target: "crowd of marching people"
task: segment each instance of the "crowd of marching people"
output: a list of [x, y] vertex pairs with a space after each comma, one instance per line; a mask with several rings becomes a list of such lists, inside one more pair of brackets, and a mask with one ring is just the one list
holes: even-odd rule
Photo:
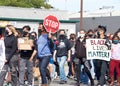
[[[27, 86], [33, 86], [33, 80], [34, 76], [33, 73], [33, 69], [34, 67], [38, 67], [39, 73], [39, 77], [42, 78], [37, 80], [41, 83], [41, 86], [48, 86], [55, 78], [59, 78], [59, 84], [67, 84], [67, 80], [71, 78], [76, 81], [76, 86], [80, 86], [81, 83], [88, 84], [86, 85], [90, 84], [90, 86], [95, 86], [95, 85], [94, 81], [97, 80], [97, 86], [106, 86], [107, 83], [110, 86], [114, 86], [115, 83], [117, 84], [115, 86], [120, 86], [120, 54], [119, 56], [120, 48], [120, 29], [119, 29], [114, 33], [113, 34], [107, 33], [106, 34], [107, 30], [105, 26], [99, 25], [96, 30], [91, 29], [87, 31], [83, 30], [85, 29], [80, 30], [79, 34], [77, 34], [71, 33], [69, 37], [68, 38], [64, 29], [60, 29], [57, 33], [57, 35], [52, 34], [49, 32], [47, 32], [43, 24], [44, 23], [40, 23], [38, 29], [38, 34], [35, 32], [31, 32], [31, 30], [30, 26], [25, 26], [22, 28], [22, 32], [17, 31], [13, 25], [8, 25], [5, 27], [5, 31], [4, 35], [0, 31], [0, 86], [3, 86], [4, 82], [7, 80], [6, 78], [8, 71], [10, 74], [11, 78], [10, 83], [11, 81], [12, 86], [25, 86], [25, 81], [28, 81]], [[111, 50], [111, 54], [110, 61], [95, 59], [88, 60], [87, 58], [86, 51], [87, 46], [86, 45], [86, 39], [105, 39], [105, 46], [109, 49], [107, 50]], [[19, 49], [19, 43], [18, 39], [20, 38], [27, 38], [32, 41], [29, 44], [31, 49], [26, 50], [22, 49]], [[67, 75], [64, 66], [65, 68], [66, 61], [68, 64], [68, 73]], [[85, 81], [81, 79], [83, 75], [84, 75], [83, 79], [87, 79]]]

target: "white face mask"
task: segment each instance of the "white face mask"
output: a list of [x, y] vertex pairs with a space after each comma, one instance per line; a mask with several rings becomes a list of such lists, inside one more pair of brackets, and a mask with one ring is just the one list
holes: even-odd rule
[[86, 35], [84, 34], [80, 34], [80, 37], [84, 37]]

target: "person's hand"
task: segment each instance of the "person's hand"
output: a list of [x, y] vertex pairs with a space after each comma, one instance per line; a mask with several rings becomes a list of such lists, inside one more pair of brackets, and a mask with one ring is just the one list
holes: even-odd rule
[[56, 62], [56, 58], [54, 57], [53, 56], [53, 61]]
[[6, 59], [4, 61], [6, 65], [8, 62], [8, 60]]
[[52, 38], [52, 36], [51, 32], [49, 32], [48, 37], [48, 38]]
[[31, 62], [33, 62], [32, 56], [29, 60]]
[[40, 62], [39, 61], [38, 58], [35, 62], [36, 63]]
[[71, 60], [69, 56], [67, 59], [67, 62], [71, 62], [69, 61]]
[[5, 60], [5, 64], [7, 62], [6, 58]]

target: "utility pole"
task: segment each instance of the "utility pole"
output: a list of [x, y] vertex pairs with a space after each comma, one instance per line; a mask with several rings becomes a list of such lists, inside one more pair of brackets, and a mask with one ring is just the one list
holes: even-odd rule
[[83, 28], [83, 0], [81, 0], [81, 1], [80, 5], [81, 3], [80, 8], [80, 30], [84, 29]]

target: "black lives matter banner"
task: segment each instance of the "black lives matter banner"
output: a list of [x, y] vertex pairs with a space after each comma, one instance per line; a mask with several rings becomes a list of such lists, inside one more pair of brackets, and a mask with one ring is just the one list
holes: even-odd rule
[[87, 50], [86, 54], [87, 52], [87, 57], [88, 61], [90, 59], [100, 59], [101, 60], [110, 61], [111, 54], [111, 50], [108, 50], [108, 48], [105, 44], [105, 39], [87, 39], [86, 42], [86, 46]]

